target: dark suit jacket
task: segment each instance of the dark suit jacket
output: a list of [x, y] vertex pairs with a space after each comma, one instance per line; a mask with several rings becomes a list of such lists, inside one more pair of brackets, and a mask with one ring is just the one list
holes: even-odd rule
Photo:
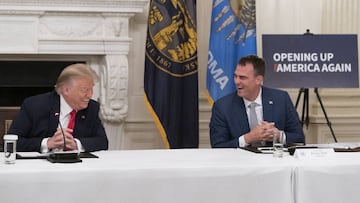
[[[57, 129], [59, 120], [58, 114], [60, 111], [60, 96], [55, 91], [30, 97], [24, 100], [20, 110], [15, 117], [9, 129], [9, 134], [15, 134], [19, 136], [17, 144], [17, 151], [40, 151], [41, 142], [43, 138], [51, 137]], [[98, 114], [99, 112], [99, 104], [95, 101], [91, 100], [89, 103], [87, 108], [77, 112], [76, 116], [75, 127], [73, 134], [74, 137], [80, 140], [86, 152], [88, 152], [108, 149], [108, 140], [105, 131]]]
[[[220, 99], [214, 103], [212, 110], [212, 114], [210, 122], [210, 139], [212, 147], [231, 147], [235, 148], [239, 147], [239, 137], [249, 132], [250, 130], [246, 109], [243, 98], [238, 96], [236, 92], [234, 92]], [[287, 92], [279, 90], [262, 87], [262, 94], [263, 116], [264, 121], [274, 122], [277, 129], [285, 131], [287, 144], [292, 143], [304, 143], [305, 141], [303, 132], [300, 124], [298, 115]]]

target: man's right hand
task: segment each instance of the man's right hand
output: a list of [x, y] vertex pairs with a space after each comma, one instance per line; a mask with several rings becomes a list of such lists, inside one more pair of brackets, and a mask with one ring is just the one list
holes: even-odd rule
[[[64, 136], [67, 144], [68, 146], [68, 142], [72, 142], [73, 141], [73, 137], [71, 133], [74, 131], [72, 129], [64, 128], [63, 129], [63, 133], [62, 132], [60, 128], [58, 128], [56, 132], [53, 135], [53, 136], [48, 139], [47, 144], [49, 150], [54, 149], [63, 149], [64, 147]], [[63, 134], [64, 133], [64, 135]]]
[[244, 138], [246, 143], [250, 144], [251, 143], [261, 141], [272, 141], [274, 135], [276, 131], [278, 131], [274, 125], [274, 123], [270, 122], [263, 121], [262, 123], [258, 125], [249, 132], [250, 133], [245, 134], [245, 136]]

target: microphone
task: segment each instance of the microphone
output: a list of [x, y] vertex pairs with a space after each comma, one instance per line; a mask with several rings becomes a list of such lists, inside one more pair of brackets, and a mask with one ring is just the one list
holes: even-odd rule
[[62, 152], [53, 152], [48, 155], [50, 156], [47, 156], [47, 160], [53, 163], [71, 163], [82, 162], [82, 160], [81, 160], [78, 152], [68, 151], [66, 153], [66, 142], [64, 133], [63, 128], [60, 121], [60, 114], [58, 113], [53, 114], [57, 117], [58, 117], [58, 124], [60, 128], [63, 138], [64, 143], [63, 148], [64, 151]]
[[63, 147], [63, 151], [67, 150], [66, 149], [66, 142], [64, 133], [63, 128], [60, 121], [60, 114], [59, 113], [55, 113], [55, 116], [58, 117], [58, 124], [60, 127], [61, 132], [63, 137], [63, 143], [64, 141]]

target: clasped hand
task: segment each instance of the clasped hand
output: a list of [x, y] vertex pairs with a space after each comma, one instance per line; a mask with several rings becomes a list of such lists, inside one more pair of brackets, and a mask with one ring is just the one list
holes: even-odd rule
[[[65, 136], [66, 150], [77, 150], [77, 145], [75, 140], [72, 134], [73, 133], [73, 129], [65, 128], [62, 129], [62, 131], [59, 127], [56, 132], [53, 135], [53, 136], [48, 139], [47, 144], [49, 149], [63, 149], [64, 147], [64, 138]], [[63, 135], [64, 133], [64, 137]]]
[[255, 142], [260, 141], [272, 141], [274, 136], [275, 135], [279, 133], [279, 130], [275, 127], [275, 123], [271, 122], [263, 121], [253, 129], [250, 132], [248, 137], [247, 138], [247, 143]]

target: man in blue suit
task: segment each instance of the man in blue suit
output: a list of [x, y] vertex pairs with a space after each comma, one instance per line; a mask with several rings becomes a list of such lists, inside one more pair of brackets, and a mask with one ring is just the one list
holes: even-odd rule
[[108, 140], [103, 126], [99, 117], [99, 105], [96, 101], [92, 100], [94, 82], [97, 78], [96, 74], [87, 64], [71, 64], [63, 70], [56, 81], [55, 91], [30, 97], [24, 100], [20, 110], [13, 120], [8, 132], [10, 134], [18, 134], [17, 151], [36, 151], [44, 153], [49, 151], [74, 150], [81, 152], [88, 152], [108, 149]]
[[[212, 110], [212, 114], [210, 122], [210, 139], [212, 147], [222, 148], [226, 147], [230, 148], [245, 147], [251, 145], [272, 145], [273, 136], [279, 133], [280, 130], [285, 132], [286, 140], [286, 144], [297, 143], [305, 143], [305, 138], [299, 120], [298, 115], [287, 92], [280, 90], [272, 89], [262, 86], [265, 72], [265, 64], [264, 60], [254, 55], [250, 55], [240, 59], [234, 73], [234, 81], [237, 91], [221, 98], [214, 103]], [[256, 115], [254, 127], [251, 129], [249, 123], [254, 123], [249, 120], [250, 108], [250, 103], [254, 103]]]

